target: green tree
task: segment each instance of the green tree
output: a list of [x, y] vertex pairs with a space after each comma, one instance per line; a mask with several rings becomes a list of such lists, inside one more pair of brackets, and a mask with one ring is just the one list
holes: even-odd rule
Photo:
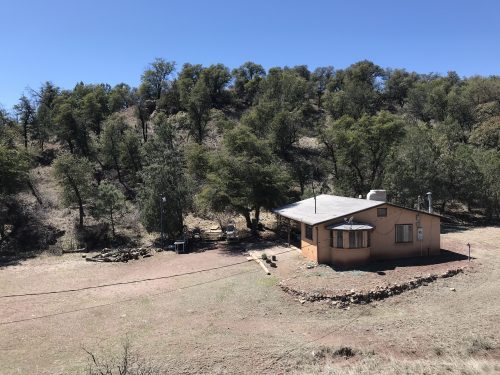
[[70, 153], [82, 155], [87, 157], [91, 155], [92, 147], [88, 130], [84, 123], [81, 122], [77, 113], [78, 107], [75, 97], [70, 93], [66, 92], [57, 99], [57, 103], [54, 110], [54, 123], [55, 131], [59, 141], [68, 146]]
[[422, 195], [431, 190], [437, 198], [441, 197], [443, 193], [442, 189], [441, 178], [437, 173], [440, 154], [439, 148], [434, 139], [435, 134], [425, 123], [416, 123], [406, 126], [405, 135], [398, 147], [389, 155], [386, 165], [386, 172], [384, 178], [384, 186], [388, 191], [393, 192], [393, 201], [400, 204], [412, 207], [417, 203], [417, 196]]
[[207, 201], [206, 205], [223, 210], [230, 208], [245, 217], [248, 228], [256, 229], [251, 223], [251, 212], [254, 212], [255, 224], [259, 221], [261, 209], [269, 209], [274, 208], [286, 201], [290, 180], [286, 168], [280, 166], [267, 142], [258, 139], [249, 128], [241, 125], [225, 133], [222, 151], [212, 158], [212, 171], [208, 174], [206, 186], [201, 193], [201, 198]]
[[17, 135], [17, 130], [15, 122], [6, 110], [0, 106], [0, 144], [2, 144], [11, 147], [9, 148], [14, 148], [16, 143]]
[[101, 132], [101, 126], [104, 119], [109, 113], [108, 108], [108, 98], [107, 93], [103, 90], [102, 86], [97, 86], [96, 88], [87, 94], [81, 99], [77, 113], [79, 120], [86, 128], [90, 129], [99, 136]]
[[19, 103], [14, 106], [15, 111], [23, 130], [22, 130], [24, 142], [24, 147], [27, 149], [31, 131], [33, 126], [34, 128], [36, 121], [36, 112], [34, 107], [28, 98], [23, 94], [19, 100]]
[[326, 67], [320, 67], [316, 68], [312, 74], [311, 79], [314, 85], [314, 90], [316, 95], [317, 101], [317, 107], [320, 108], [322, 107], [322, 99], [328, 85], [334, 76], [334, 69], [331, 65]]
[[54, 110], [57, 98], [59, 95], [59, 88], [55, 86], [50, 82], [45, 82], [38, 91], [32, 90], [32, 95], [35, 99], [36, 105], [36, 118], [37, 118], [34, 138], [38, 140], [39, 145], [42, 151], [44, 149], [44, 145], [50, 138], [54, 130], [54, 123], [53, 119], [54, 115]]
[[0, 141], [0, 198], [14, 194], [26, 188], [29, 181], [29, 174], [30, 160], [28, 155], [26, 152], [22, 152], [14, 148], [4, 144]]
[[238, 99], [247, 107], [252, 105], [257, 95], [262, 81], [266, 74], [265, 70], [261, 65], [250, 62], [246, 62], [238, 68], [232, 70], [232, 74], [234, 81], [234, 88]]
[[412, 89], [415, 84], [418, 80], [418, 75], [415, 73], [410, 73], [402, 69], [387, 69], [384, 75], [384, 87], [383, 94], [386, 106], [389, 110], [394, 110], [398, 107], [402, 109], [406, 102], [409, 90]]
[[141, 173], [143, 183], [139, 191], [139, 201], [141, 212], [141, 220], [148, 231], [161, 231], [160, 220], [161, 213], [163, 209], [163, 229], [169, 238], [173, 239], [182, 233], [184, 225], [184, 215], [190, 207], [191, 195], [187, 179], [186, 166], [183, 150], [179, 142], [178, 135], [179, 129], [182, 125], [177, 122], [177, 116], [173, 116], [173, 119], [161, 114], [155, 121], [155, 135], [145, 146], [145, 165]]
[[209, 89], [203, 80], [199, 80], [192, 89], [187, 105], [187, 110], [190, 120], [190, 132], [196, 142], [200, 144], [202, 143], [206, 135], [207, 126], [210, 118], [211, 100], [211, 95]]
[[143, 166], [143, 151], [139, 136], [136, 133], [133, 129], [128, 128], [124, 132], [120, 146], [120, 163], [126, 172], [126, 177], [128, 177], [128, 182], [134, 184], [139, 182], [140, 178], [139, 174]]
[[84, 211], [84, 206], [91, 197], [91, 182], [93, 169], [92, 165], [88, 159], [84, 157], [80, 157], [70, 154], [63, 154], [57, 158], [54, 167], [54, 173], [63, 190], [62, 191], [64, 203], [69, 207], [74, 204], [77, 204], [79, 208], [79, 227], [83, 228], [85, 212]]
[[130, 86], [124, 83], [120, 83], [113, 87], [108, 96], [108, 101], [107, 106], [110, 113], [117, 112], [121, 110], [125, 109], [131, 106], [134, 102], [134, 96], [130, 87]]
[[126, 213], [126, 204], [125, 197], [122, 192], [111, 183], [105, 181], [98, 186], [93, 215], [98, 219], [104, 219], [111, 225], [113, 237], [115, 237], [115, 226], [116, 220], [121, 218]]
[[194, 65], [186, 63], [179, 74], [177, 82], [178, 84], [179, 93], [181, 104], [184, 110], [187, 110], [188, 104], [190, 99], [190, 95], [193, 88], [200, 78], [203, 69], [202, 65], [198, 64]]
[[333, 166], [333, 177], [338, 188], [345, 193], [352, 195], [364, 194], [371, 189], [382, 187], [386, 159], [391, 152], [393, 147], [401, 140], [404, 134], [404, 124], [400, 118], [387, 112], [383, 111], [374, 116], [365, 115], [358, 120], [345, 115], [338, 120], [328, 121], [327, 125], [322, 134], [322, 139]]
[[485, 207], [486, 216], [491, 219], [494, 217], [500, 218], [500, 179], [497, 177], [500, 176], [500, 155], [498, 151], [494, 149], [484, 149], [480, 148], [475, 150], [473, 156], [475, 162], [482, 176], [481, 180], [484, 184], [476, 184], [474, 187], [475, 191], [479, 191], [481, 195], [481, 201], [482, 207]]
[[[201, 72], [200, 79], [204, 82], [209, 94], [210, 100], [210, 106], [214, 108], [221, 109], [232, 101], [230, 93], [227, 89], [231, 78], [230, 70], [222, 64], [215, 64], [206, 68]], [[196, 90], [196, 84], [193, 90]]]
[[380, 67], [369, 61], [364, 60], [356, 63], [343, 70], [337, 70], [334, 78], [329, 85], [325, 101], [325, 107], [331, 116], [337, 119], [345, 115], [357, 119], [365, 115], [374, 115], [381, 107], [381, 95], [382, 87], [381, 83], [384, 75], [384, 71]]
[[127, 129], [127, 125], [123, 116], [119, 114], [115, 113], [108, 118], [105, 122], [103, 132], [101, 139], [101, 151], [103, 158], [104, 165], [115, 170], [116, 171], [119, 182], [127, 189], [123, 175], [123, 167], [122, 163], [123, 159], [123, 151], [126, 150], [124, 145], [125, 133]]
[[156, 58], [154, 62], [150, 66], [143, 74], [141, 77], [141, 85], [143, 86], [143, 90], [148, 93], [148, 98], [156, 100], [160, 99], [161, 95], [168, 90], [169, 86], [169, 78], [171, 74], [175, 71], [175, 67], [176, 63], [172, 61], [168, 61], [162, 58]]

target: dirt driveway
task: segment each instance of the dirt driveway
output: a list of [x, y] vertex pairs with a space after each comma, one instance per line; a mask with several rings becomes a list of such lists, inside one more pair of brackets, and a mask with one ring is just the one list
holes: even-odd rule
[[[373, 353], [382, 360], [387, 357], [413, 360], [466, 353], [478, 338], [499, 345], [498, 323], [500, 319], [499, 287], [500, 283], [500, 228], [480, 228], [443, 235], [443, 244], [460, 247], [470, 241], [476, 256], [474, 271], [443, 280], [373, 304], [341, 310], [314, 303], [301, 304], [280, 290], [276, 276], [266, 276], [255, 262], [248, 261], [241, 251], [222, 249], [193, 254], [160, 253], [150, 258], [124, 264], [86, 262], [78, 255], [59, 257], [44, 256], [0, 270], [0, 374], [48, 374], [77, 373], [85, 367], [87, 357], [82, 347], [97, 351], [101, 348], [115, 352], [126, 337], [144, 355], [165, 365], [172, 374], [210, 373], [217, 374], [250, 373], [284, 373], [302, 370], [303, 359], [320, 346], [349, 346], [363, 353]], [[14, 294], [55, 291], [107, 284], [115, 284], [145, 279], [150, 280], [71, 292], [13, 297], [1, 297]], [[278, 255], [278, 264], [296, 261], [297, 253], [289, 252]], [[485, 355], [493, 362], [498, 358], [498, 349], [492, 349]], [[183, 273], [187, 275], [171, 277]]]

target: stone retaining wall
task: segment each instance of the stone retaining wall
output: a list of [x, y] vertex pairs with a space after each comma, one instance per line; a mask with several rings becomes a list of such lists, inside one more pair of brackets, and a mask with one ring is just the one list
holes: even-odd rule
[[451, 277], [463, 272], [465, 268], [461, 268], [451, 269], [440, 275], [432, 274], [427, 276], [419, 277], [405, 283], [383, 286], [379, 286], [369, 291], [357, 291], [353, 290], [336, 294], [326, 294], [318, 292], [311, 292], [295, 289], [285, 285], [283, 281], [280, 282], [281, 289], [287, 293], [300, 298], [300, 302], [303, 303], [307, 301], [311, 302], [322, 301], [326, 301], [335, 307], [344, 308], [351, 304], [366, 304], [376, 300], [381, 300], [391, 296], [400, 294], [406, 291], [414, 289], [432, 282], [438, 279]]

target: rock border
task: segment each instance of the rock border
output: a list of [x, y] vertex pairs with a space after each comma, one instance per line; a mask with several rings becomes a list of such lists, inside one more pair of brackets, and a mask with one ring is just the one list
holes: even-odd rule
[[295, 289], [284, 284], [284, 280], [280, 282], [279, 285], [283, 291], [293, 296], [298, 297], [301, 303], [310, 302], [327, 301], [331, 306], [339, 308], [346, 308], [351, 304], [367, 304], [373, 301], [381, 300], [428, 284], [437, 280], [451, 277], [464, 272], [464, 267], [450, 269], [442, 274], [430, 274], [426, 276], [419, 277], [404, 283], [385, 286], [379, 286], [367, 292], [356, 291], [344, 292], [336, 294], [326, 294], [318, 292], [309, 292]]

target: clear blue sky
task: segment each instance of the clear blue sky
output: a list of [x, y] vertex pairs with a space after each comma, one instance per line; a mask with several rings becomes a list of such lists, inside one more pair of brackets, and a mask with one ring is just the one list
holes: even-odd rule
[[312, 69], [318, 66], [332, 65], [336, 68], [343, 68], [361, 59], [369, 59], [383, 67], [400, 67], [421, 73], [457, 71], [460, 76], [480, 75], [500, 75], [500, 2], [495, 0], [363, 0], [298, 1], [288, 0], [219, 1], [215, 0], [154, 1], [104, 0], [24, 0], [0, 0], [0, 103], [9, 110], [28, 86], [36, 88], [47, 79], [64, 88], [72, 88], [76, 82], [94, 83], [105, 82], [112, 85], [123, 82], [136, 86], [142, 72], [156, 56], [177, 61], [179, 69], [184, 62], [208, 64], [220, 62], [232, 68], [250, 60], [261, 64], [265, 67], [306, 64]]

